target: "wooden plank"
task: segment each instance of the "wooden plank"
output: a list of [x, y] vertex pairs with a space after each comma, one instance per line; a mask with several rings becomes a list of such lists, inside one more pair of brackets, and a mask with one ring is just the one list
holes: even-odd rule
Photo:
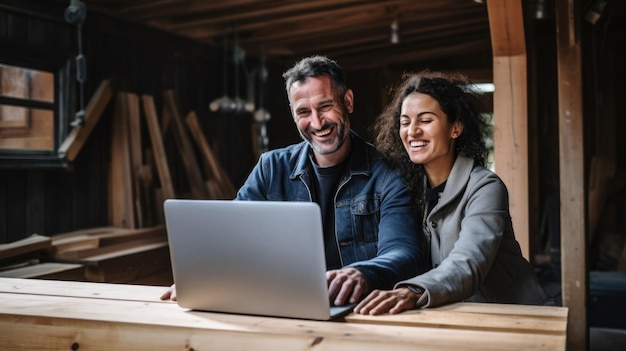
[[144, 228], [120, 232], [106, 233], [98, 235], [99, 240], [101, 245], [113, 245], [125, 242], [131, 240], [161, 239], [167, 240], [167, 236], [165, 228], [162, 224], [157, 226]]
[[74, 160], [86, 141], [105, 109], [113, 95], [113, 91], [109, 80], [103, 80], [100, 84], [88, 104], [85, 110], [85, 120], [83, 125], [74, 127], [67, 137], [63, 142], [59, 148], [59, 156], [71, 162]]
[[128, 101], [125, 93], [117, 93], [115, 111], [113, 118], [111, 132], [111, 155], [109, 183], [109, 225], [114, 226], [128, 228], [136, 228], [133, 207], [132, 170], [131, 172], [128, 121]]
[[53, 236], [52, 240], [53, 252], [53, 256], [56, 256], [57, 254], [69, 251], [73, 251], [96, 248], [100, 245], [100, 238], [81, 234], [76, 236], [66, 237], [56, 240]]
[[[165, 286], [150, 286], [128, 285], [121, 287], [114, 284], [106, 284], [90, 282], [79, 282], [68, 284], [63, 282], [47, 281], [23, 281], [15, 279], [0, 279], [0, 293], [23, 293], [41, 295], [77, 297], [100, 299], [113, 299], [152, 302], [159, 302], [159, 296], [168, 288]], [[432, 311], [443, 311], [470, 314], [472, 313], [481, 314], [519, 316], [530, 316], [562, 319], [568, 317], [568, 308], [562, 307], [506, 304], [461, 302], [433, 308]], [[358, 316], [351, 315], [345, 321]]]
[[457, 303], [436, 307], [435, 310], [446, 311], [450, 311], [470, 313], [493, 314], [499, 314], [519, 316], [541, 316], [555, 318], [567, 318], [568, 314], [568, 307], [563, 307], [530, 305], [508, 304], [458, 302], [460, 303]]
[[31, 278], [44, 279], [67, 280], [84, 280], [84, 272], [83, 265], [78, 264], [51, 262], [45, 262], [47, 263], [42, 263], [0, 272], [0, 277], [17, 278]]
[[171, 178], [166, 155], [161, 136], [161, 132], [159, 126], [153, 97], [148, 95], [142, 95], [142, 101], [146, 120], [151, 140], [153, 153], [164, 199], [168, 199], [175, 198], [175, 193]]
[[[143, 307], [123, 304], [123, 301], [113, 301], [104, 307], [114, 311], [105, 319], [97, 317], [81, 320], [82, 314], [57, 314], [51, 317], [47, 316], [49, 308], [44, 308], [45, 316], [30, 315], [11, 320], [12, 309], [0, 315], [0, 340], [8, 349], [31, 350], [63, 350], [72, 346], [95, 351], [116, 349], [133, 350], [336, 350], [390, 351], [399, 350], [449, 351], [478, 350], [482, 351], [497, 350], [565, 350], [556, 337], [543, 335], [533, 336], [511, 333], [458, 331], [453, 333], [446, 329], [347, 324], [338, 327], [336, 323], [286, 320], [263, 318], [238, 318], [232, 321], [222, 316], [200, 313], [188, 313], [183, 325], [161, 323], [145, 324], [142, 319], [127, 319], [115, 312], [125, 308], [136, 314], [144, 314], [157, 321], [171, 315], [175, 305], [159, 305], [151, 313], [145, 314], [153, 305], [149, 304]], [[42, 301], [66, 310], [77, 301], [58, 298], [50, 298]], [[18, 296], [16, 303], [40, 306], [23, 296]], [[79, 311], [86, 307], [84, 302], [79, 302], [76, 307]], [[98, 305], [97, 315], [103, 312]]]
[[54, 258], [60, 260], [74, 260], [97, 255], [119, 251], [148, 244], [167, 242], [167, 237], [164, 226], [158, 226], [149, 228], [137, 229], [132, 229], [107, 233], [95, 233], [91, 235], [80, 234], [73, 237], [66, 237], [60, 240], [53, 240], [52, 243], [55, 250]]
[[129, 301], [113, 299], [85, 298], [17, 293], [0, 293], [0, 342], [8, 347], [40, 350], [63, 349], [70, 345], [89, 350], [107, 350], [121, 348], [132, 350], [148, 349], [161, 350], [191, 349], [240, 350], [254, 349], [305, 350], [311, 349], [330, 350], [414, 350], [417, 346], [421, 350], [564, 350], [565, 339], [562, 335], [519, 333], [499, 331], [453, 330], [441, 328], [313, 321], [188, 311], [179, 307], [174, 303]]
[[164, 106], [169, 113], [175, 140], [178, 147], [179, 154], [186, 172], [191, 192], [192, 197], [198, 199], [207, 199], [209, 196], [203, 181], [201, 172], [195, 156], [195, 151], [189, 141], [188, 133], [182, 121], [178, 108], [173, 90], [168, 90], [163, 93]]
[[5, 244], [0, 244], [0, 260], [5, 260], [17, 257], [23, 255], [41, 251], [49, 252], [51, 249], [51, 239], [48, 237], [34, 234], [26, 238]]
[[110, 284], [91, 282], [73, 282], [69, 283], [60, 281], [48, 280], [44, 281], [40, 280], [25, 280], [14, 278], [0, 278], [0, 292], [5, 293], [59, 296], [75, 297], [95, 299], [113, 299], [130, 301], [159, 302], [161, 294], [166, 291], [167, 286], [157, 286], [125, 285], [122, 287], [116, 284]]
[[55, 260], [66, 261], [79, 261], [86, 258], [92, 258], [111, 253], [116, 254], [121, 252], [125, 252], [125, 250], [152, 244], [162, 244], [166, 243], [166, 238], [144, 238], [142, 239], [126, 240], [122, 242], [112, 245], [79, 248], [70, 250], [58, 251], [53, 256]]
[[422, 309], [420, 310], [413, 310], [397, 315], [366, 316], [353, 314], [346, 317], [348, 322], [399, 325], [408, 325], [443, 328], [477, 330], [503, 331], [524, 333], [553, 334], [565, 336], [567, 325], [567, 315], [558, 317], [539, 315], [518, 315], [514, 318], [509, 314], [476, 313], [440, 310], [434, 309]]
[[[73, 262], [85, 264], [86, 268], [85, 276], [89, 281], [100, 282], [134, 284], [138, 281], [162, 272], [171, 272], [171, 265], [169, 257], [169, 248], [167, 242], [160, 242], [133, 247], [79, 259]], [[161, 284], [163, 285], [172, 284], [174, 280], [170, 280]]]
[[127, 102], [128, 130], [130, 157], [132, 184], [132, 194], [135, 222], [136, 220], [136, 228], [140, 228], [144, 227], [144, 212], [142, 207], [141, 180], [140, 175], [142, 167], [142, 135], [139, 103], [139, 99], [137, 95], [133, 93], [125, 93], [125, 99]]
[[581, 40], [578, 32], [581, 18], [577, 12], [581, 5], [579, 0], [557, 2], [556, 7], [557, 38], [559, 126], [560, 208], [560, 223], [562, 236], [561, 245], [561, 276], [563, 305], [570, 307], [570, 315], [567, 340], [567, 347], [571, 350], [587, 349], [589, 334], [587, 323], [587, 290], [588, 286], [587, 269], [587, 259], [585, 205], [583, 112]]
[[507, 186], [509, 193], [509, 206], [516, 238], [520, 244], [524, 257], [529, 260], [532, 254], [530, 250], [529, 219], [529, 204], [528, 191], [529, 187], [528, 166], [528, 132], [526, 51], [521, 0], [489, 0], [487, 4], [493, 52], [493, 63], [494, 69], [493, 78], [495, 87], [494, 96], [494, 159], [496, 172]]
[[113, 233], [126, 232], [130, 229], [121, 227], [107, 226], [101, 227], [96, 227], [80, 229], [68, 232], [57, 234], [52, 237], [53, 242], [57, 242], [62, 239], [74, 237], [80, 235], [91, 236], [95, 236], [100, 235], [106, 233]]
[[168, 247], [168, 242], [158, 241], [160, 242], [146, 244], [138, 246], [126, 248], [122, 250], [116, 250], [111, 252], [107, 252], [102, 254], [93, 255], [80, 260], [80, 262], [87, 263], [95, 263], [97, 264], [104, 261], [115, 259], [122, 257], [129, 256], [138, 253], [161, 248]]
[[208, 167], [210, 171], [210, 176], [215, 178], [217, 185], [216, 187], [212, 182], [208, 187], [218, 194], [218, 197], [224, 199], [233, 199], [236, 195], [236, 191], [230, 179], [218, 161], [203, 133], [195, 112], [191, 110], [186, 117], [186, 121], [193, 138], [199, 148], [204, 160], [208, 163]]

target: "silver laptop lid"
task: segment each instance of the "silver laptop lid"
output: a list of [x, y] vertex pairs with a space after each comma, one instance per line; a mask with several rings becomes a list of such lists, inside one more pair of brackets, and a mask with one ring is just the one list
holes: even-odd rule
[[325, 320], [330, 318], [330, 308], [325, 276], [325, 260], [320, 209], [316, 203], [306, 202], [239, 201], [221, 200], [166, 200], [164, 206], [173, 273], [179, 305], [184, 308], [221, 312]]

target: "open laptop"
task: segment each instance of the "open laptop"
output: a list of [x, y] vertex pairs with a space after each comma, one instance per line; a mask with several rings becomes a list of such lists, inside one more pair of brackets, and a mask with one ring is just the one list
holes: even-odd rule
[[196, 310], [319, 320], [329, 320], [349, 313], [353, 306], [330, 306], [325, 275], [326, 270], [320, 207], [314, 202], [293, 202], [168, 199], [163, 203], [174, 279], [178, 304], [182, 307]]

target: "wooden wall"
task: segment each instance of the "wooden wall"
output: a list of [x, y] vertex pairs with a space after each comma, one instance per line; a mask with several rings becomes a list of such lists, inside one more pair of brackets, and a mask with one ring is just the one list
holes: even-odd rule
[[[249, 128], [245, 121], [226, 120], [208, 113], [208, 102], [221, 94], [221, 51], [195, 44], [187, 40], [90, 13], [84, 27], [84, 54], [87, 59], [86, 103], [103, 79], [111, 79], [115, 90], [156, 96], [157, 105], [164, 90], [172, 89], [179, 98], [181, 111], [186, 112], [196, 110], [208, 138], [219, 149], [227, 149], [220, 144], [228, 145], [229, 151], [219, 155], [224, 159], [234, 155], [250, 164], [250, 141], [246, 138], [236, 143], [232, 142], [232, 134], [240, 134], [239, 128]], [[110, 135], [113, 107], [111, 102], [75, 160], [68, 169], [0, 169], [0, 243], [11, 242], [35, 233], [48, 236], [73, 230], [107, 225], [107, 201], [108, 193], [107, 176], [110, 157]], [[75, 28], [63, 22], [63, 5], [43, 4], [38, 8], [28, 8], [12, 10], [0, 10], [0, 43], [2, 50], [0, 56], [5, 57], [10, 53], [25, 52], [31, 57], [54, 58], [59, 64], [66, 60], [73, 60], [77, 53]], [[177, 173], [181, 161], [169, 150], [174, 181], [184, 191], [185, 184]], [[227, 170], [236, 175], [238, 182], [246, 170], [240, 162]], [[12, 62], [19, 65], [18, 55], [12, 55]]]
[[[195, 111], [207, 138], [236, 189], [240, 186], [257, 160], [253, 145], [251, 116], [222, 115], [208, 111], [209, 102], [222, 95], [223, 63], [222, 47], [212, 48], [158, 31], [133, 25], [91, 12], [84, 25], [84, 53], [87, 59], [86, 103], [103, 79], [110, 79], [114, 90], [154, 96], [157, 107], [161, 104], [160, 98], [165, 90], [172, 89], [178, 98], [182, 116], [191, 111]], [[0, 169], [0, 243], [12, 242], [34, 233], [50, 236], [74, 230], [108, 225], [107, 199], [109, 192], [107, 174], [109, 169], [111, 128], [114, 110], [113, 99], [69, 169]], [[29, 52], [31, 57], [55, 57], [58, 62], [72, 61], [77, 53], [76, 29], [63, 20], [63, 4], [28, 1], [22, 5], [16, 4], [9, 9], [0, 8], [0, 17], [4, 25], [0, 27], [0, 42], [3, 48], [2, 57], [9, 52]], [[370, 137], [369, 128], [387, 99], [389, 85], [397, 80], [404, 70], [437, 69], [454, 69], [489, 72], [489, 53], [476, 52], [476, 56], [417, 63], [412, 67], [390, 67], [384, 70], [352, 71], [345, 66], [348, 81], [356, 92], [356, 109], [352, 119], [353, 127], [366, 138]], [[286, 67], [270, 63], [265, 104], [271, 114], [268, 131], [270, 149], [287, 145], [300, 140], [290, 115], [282, 75]], [[174, 184], [183, 194], [187, 189], [180, 158], [172, 147], [166, 147]], [[235, 96], [233, 80], [234, 69], [228, 55], [229, 96]], [[256, 58], [248, 56], [246, 64], [249, 69], [258, 62]], [[174, 141], [165, 138], [166, 146], [174, 145]], [[240, 88], [240, 96], [245, 97], [245, 88]], [[239, 73], [243, 82], [244, 73]]]

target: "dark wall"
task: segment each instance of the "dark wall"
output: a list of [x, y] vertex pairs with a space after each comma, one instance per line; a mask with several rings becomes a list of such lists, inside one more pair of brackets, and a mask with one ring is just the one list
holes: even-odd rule
[[[251, 115], [227, 115], [209, 111], [208, 106], [211, 101], [223, 95], [224, 71], [228, 72], [228, 96], [246, 96], [244, 71], [239, 72], [241, 91], [235, 92], [233, 63], [227, 59], [225, 71], [222, 47], [210, 47], [159, 31], [126, 23], [97, 13], [89, 12], [83, 30], [83, 45], [87, 63], [86, 103], [103, 79], [111, 79], [115, 92], [126, 91], [141, 95], [146, 94], [154, 96], [158, 112], [163, 91], [172, 89], [178, 99], [181, 116], [195, 110], [205, 135], [236, 188], [243, 183], [258, 157], [254, 150], [252, 130], [253, 123]], [[50, 169], [0, 169], [0, 243], [16, 241], [33, 233], [49, 236], [78, 229], [106, 226], [108, 222], [110, 135], [114, 101], [109, 105], [75, 160], [68, 168]], [[77, 53], [77, 33], [75, 27], [66, 23], [63, 18], [64, 5], [44, 1], [25, 0], [11, 5], [0, 5], [0, 58], [5, 59], [12, 53], [26, 53], [29, 60], [41, 58], [45, 61], [52, 56], [59, 65], [73, 61]], [[355, 110], [351, 118], [353, 128], [367, 139], [372, 140], [370, 126], [388, 99], [389, 86], [398, 79], [404, 70], [438, 69], [467, 70], [474, 72], [490, 72], [491, 59], [489, 52], [478, 52], [474, 55], [429, 62], [415, 62], [409, 67], [390, 67], [368, 70], [353, 70], [345, 66], [348, 84], [355, 90]], [[267, 61], [268, 77], [264, 103], [272, 116], [268, 123], [269, 149], [278, 148], [300, 140], [289, 110], [282, 74], [287, 67]], [[171, 136], [166, 135], [164, 141], [176, 192], [184, 193], [188, 190], [181, 161]], [[245, 61], [248, 70], [260, 60], [249, 55]], [[144, 130], [143, 141], [149, 143], [149, 137]]]
[[[166, 90], [173, 89], [179, 101], [182, 116], [192, 110], [196, 111], [208, 140], [223, 150], [220, 143], [225, 143], [232, 152], [218, 155], [225, 158], [235, 155], [243, 161], [235, 167], [227, 168], [228, 173], [245, 163], [251, 163], [250, 142], [233, 143], [229, 136], [240, 132], [235, 121], [222, 121], [219, 116], [209, 113], [207, 106], [210, 100], [221, 94], [221, 55], [219, 50], [202, 46], [178, 37], [121, 22], [90, 12], [83, 28], [83, 48], [87, 61], [86, 104], [103, 79], [111, 79], [114, 91], [128, 91], [141, 95], [146, 94], [154, 96], [156, 105], [160, 106], [161, 95]], [[113, 109], [111, 101], [74, 162], [66, 168], [46, 169], [28, 168], [0, 169], [0, 242], [11, 242], [33, 234], [52, 235], [77, 229], [108, 225], [108, 169], [110, 157], [110, 131]], [[77, 53], [77, 33], [75, 28], [63, 21], [63, 7], [45, 2], [25, 2], [8, 8], [0, 7], [0, 58], [16, 65], [30, 65], [38, 61], [60, 66], [74, 60]], [[177, 171], [181, 169], [179, 157], [168, 148], [167, 152], [175, 186], [185, 187]]]

